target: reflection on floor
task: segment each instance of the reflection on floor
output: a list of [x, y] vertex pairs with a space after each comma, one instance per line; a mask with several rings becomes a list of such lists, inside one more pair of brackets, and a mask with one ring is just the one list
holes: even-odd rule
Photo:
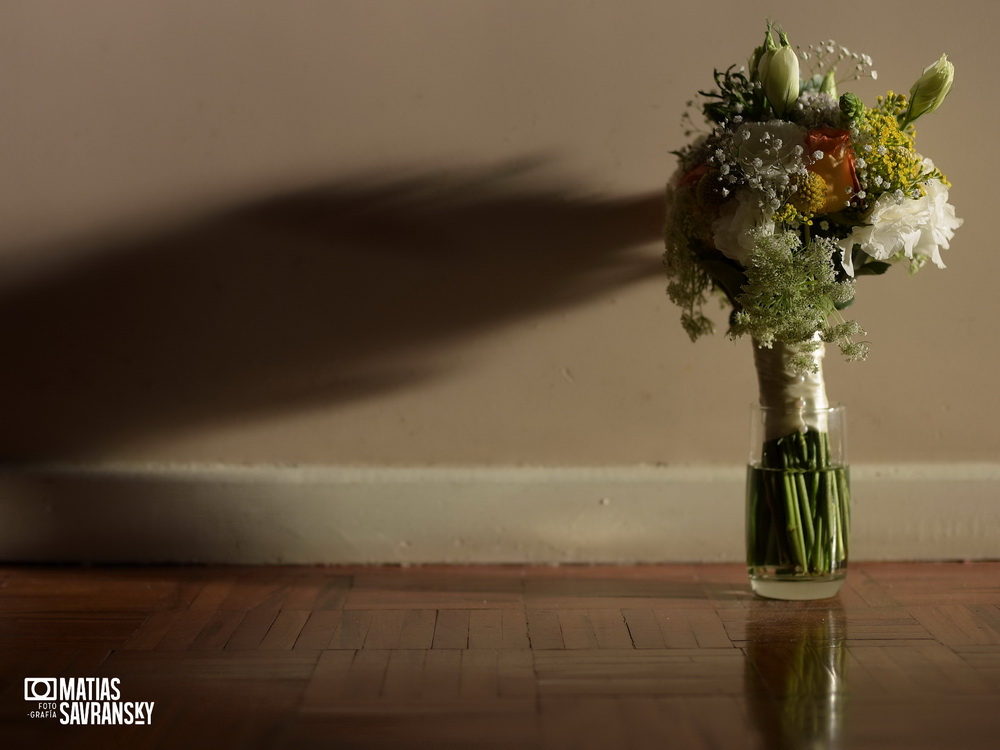
[[[772, 602], [751, 597], [741, 566], [332, 568], [290, 567], [0, 567], [0, 735], [10, 748], [506, 748], [656, 748], [660, 750], [762, 748], [995, 749], [1000, 740], [1000, 563], [854, 564], [838, 599], [811, 603]], [[62, 725], [60, 717], [125, 720], [105, 704], [140, 704], [153, 702], [149, 723], [120, 726]], [[90, 691], [113, 684], [119, 695], [57, 695], [63, 689], [87, 683], [47, 680], [92, 677]], [[51, 704], [55, 718], [29, 716]], [[58, 698], [43, 702], [51, 685]]]

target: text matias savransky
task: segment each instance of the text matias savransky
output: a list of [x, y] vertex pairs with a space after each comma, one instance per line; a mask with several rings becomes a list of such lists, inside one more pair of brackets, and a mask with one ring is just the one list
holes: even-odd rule
[[37, 708], [28, 713], [30, 718], [58, 718], [60, 724], [69, 725], [151, 725], [154, 706], [154, 701], [121, 701], [120, 678], [84, 677], [48, 678], [25, 678], [25, 700], [37, 703]]

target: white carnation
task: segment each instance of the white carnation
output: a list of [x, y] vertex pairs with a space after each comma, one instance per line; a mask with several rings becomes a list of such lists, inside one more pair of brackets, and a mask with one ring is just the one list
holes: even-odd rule
[[933, 180], [925, 186], [927, 195], [921, 200], [926, 204], [929, 220], [923, 225], [920, 237], [913, 249], [913, 257], [926, 257], [941, 269], [945, 267], [940, 255], [940, 249], [949, 249], [956, 230], [963, 224], [963, 220], [956, 216], [955, 209], [948, 201], [948, 188], [940, 180]]
[[964, 222], [956, 217], [954, 207], [948, 203], [948, 189], [941, 181], [934, 179], [924, 184], [926, 195], [916, 199], [897, 198], [894, 194], [884, 194], [877, 199], [867, 218], [868, 224], [854, 228], [850, 235], [838, 242], [845, 255], [849, 256], [854, 245], [859, 245], [864, 252], [880, 261], [887, 261], [901, 252], [909, 259], [926, 258], [940, 268], [945, 267], [940, 254], [940, 249], [948, 249], [956, 229]]

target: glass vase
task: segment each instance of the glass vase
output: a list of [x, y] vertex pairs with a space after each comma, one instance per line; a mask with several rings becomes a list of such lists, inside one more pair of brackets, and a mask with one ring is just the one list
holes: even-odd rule
[[821, 599], [836, 596], [844, 580], [848, 557], [850, 521], [850, 487], [846, 440], [846, 408], [828, 404], [822, 364], [825, 349], [818, 338], [797, 346], [776, 343], [768, 348], [753, 342], [760, 399], [752, 410], [750, 455], [748, 463], [746, 493], [747, 565], [753, 591], [761, 597], [798, 600]]
[[842, 406], [788, 411], [782, 408], [754, 405], [751, 427], [751, 453], [747, 471], [746, 504], [747, 564], [752, 590], [761, 597], [792, 600], [822, 599], [835, 596], [843, 583], [848, 563], [850, 517], [850, 485], [846, 451], [846, 409]]

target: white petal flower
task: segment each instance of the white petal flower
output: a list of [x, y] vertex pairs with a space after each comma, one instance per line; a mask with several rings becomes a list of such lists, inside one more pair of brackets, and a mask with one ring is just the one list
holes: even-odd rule
[[770, 217], [774, 212], [764, 210], [760, 205], [759, 197], [753, 191], [741, 191], [734, 198], [723, 205], [718, 218], [712, 224], [714, 246], [726, 256], [746, 266], [755, 247], [755, 238], [762, 233], [766, 235], [773, 234], [775, 226]]
[[922, 200], [926, 207], [928, 220], [922, 229], [920, 238], [913, 249], [914, 257], [926, 257], [941, 269], [945, 267], [940, 255], [940, 249], [948, 249], [956, 231], [964, 221], [956, 216], [954, 207], [948, 201], [948, 188], [939, 180], [932, 180], [925, 185], [927, 193]]
[[892, 194], [884, 194], [877, 199], [867, 218], [868, 224], [854, 228], [851, 234], [838, 243], [847, 257], [856, 243], [864, 252], [878, 260], [886, 261], [901, 252], [909, 259], [926, 258], [941, 268], [945, 267], [940, 254], [941, 248], [948, 249], [955, 231], [964, 222], [956, 217], [954, 207], [948, 203], [948, 189], [941, 181], [934, 179], [924, 184], [926, 194], [918, 199], [901, 199]]
[[842, 245], [840, 245], [841, 255], [841, 265], [849, 277], [854, 277], [855, 273], [853, 262], [852, 251], [851, 249], [847, 249]]

